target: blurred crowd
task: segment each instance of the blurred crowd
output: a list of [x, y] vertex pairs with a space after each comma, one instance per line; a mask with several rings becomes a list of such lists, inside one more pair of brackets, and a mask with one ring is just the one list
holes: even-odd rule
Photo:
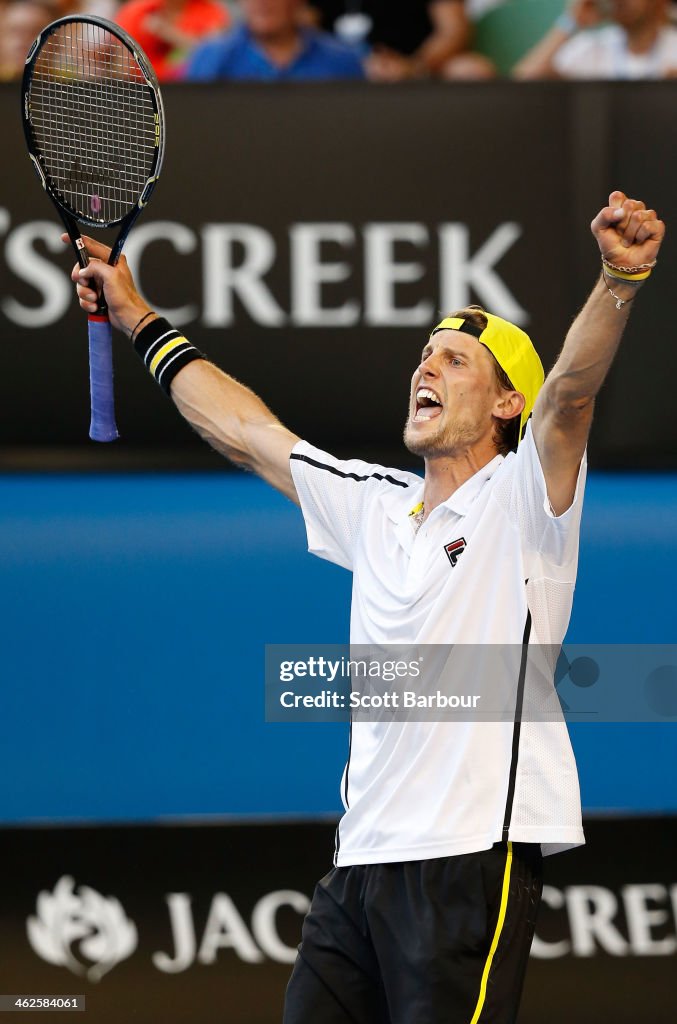
[[[501, 6], [506, 16], [534, 0], [0, 0], [0, 81], [20, 78], [29, 46], [42, 27], [54, 19], [71, 14], [93, 14], [116, 22], [138, 41], [151, 60], [161, 81], [366, 79], [377, 83], [432, 78], [448, 81], [493, 79], [499, 75], [494, 62], [476, 46], [475, 24]], [[553, 24], [513, 67], [511, 74], [516, 79], [570, 78], [631, 79], [677, 77], [677, 27], [673, 2], [665, 0], [565, 0], [553, 4]]]

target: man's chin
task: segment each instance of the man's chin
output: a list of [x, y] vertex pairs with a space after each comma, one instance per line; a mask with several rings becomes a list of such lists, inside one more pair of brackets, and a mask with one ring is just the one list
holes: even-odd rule
[[427, 429], [418, 429], [409, 422], [405, 426], [403, 441], [406, 447], [411, 454], [423, 457], [441, 454], [442, 438], [439, 431]]
[[430, 422], [413, 424], [411, 420], [407, 420], [404, 431], [403, 439], [406, 447], [412, 454], [426, 459], [458, 457], [480, 439], [463, 424], [436, 424], [433, 428]]

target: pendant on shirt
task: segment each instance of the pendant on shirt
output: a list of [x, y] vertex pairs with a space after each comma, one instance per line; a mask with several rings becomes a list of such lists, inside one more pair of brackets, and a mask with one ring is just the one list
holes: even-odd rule
[[424, 504], [422, 500], [409, 512], [408, 516], [415, 533], [418, 533], [424, 517]]

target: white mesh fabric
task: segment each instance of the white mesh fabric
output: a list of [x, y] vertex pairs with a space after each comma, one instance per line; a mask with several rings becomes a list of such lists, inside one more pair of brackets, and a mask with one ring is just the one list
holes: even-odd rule
[[527, 599], [532, 619], [531, 639], [533, 643], [556, 646], [560, 645], [568, 627], [573, 600], [574, 581], [561, 581], [545, 577], [535, 579], [530, 578], [527, 585]]
[[523, 722], [521, 726], [519, 755], [514, 802], [509, 836], [517, 841], [543, 842], [543, 851], [545, 855], [576, 844], [569, 839], [557, 843], [557, 832], [581, 829], [579, 784], [574, 757], [565, 722]]

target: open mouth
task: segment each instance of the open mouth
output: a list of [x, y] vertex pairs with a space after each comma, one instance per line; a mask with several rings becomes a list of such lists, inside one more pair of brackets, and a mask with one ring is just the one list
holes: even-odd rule
[[412, 421], [417, 422], [423, 422], [434, 418], [440, 415], [442, 411], [442, 404], [438, 396], [430, 388], [419, 388], [416, 392], [416, 411]]

